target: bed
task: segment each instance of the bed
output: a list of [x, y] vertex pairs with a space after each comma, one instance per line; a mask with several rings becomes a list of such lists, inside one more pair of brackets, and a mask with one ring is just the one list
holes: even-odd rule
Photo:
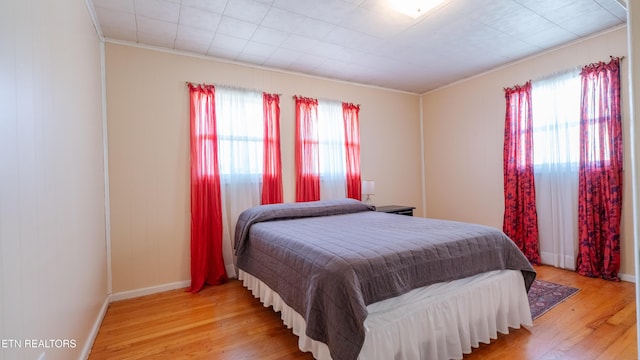
[[234, 242], [239, 277], [247, 288], [266, 305], [281, 313], [282, 320], [299, 338], [299, 349], [312, 352], [316, 359], [350, 360], [359, 359], [447, 359], [460, 358], [474, 347], [514, 328], [532, 324], [526, 294], [536, 275], [528, 261], [509, 238], [497, 229], [479, 225], [374, 212], [372, 207], [355, 200], [341, 200], [259, 206], [245, 211], [238, 218]]

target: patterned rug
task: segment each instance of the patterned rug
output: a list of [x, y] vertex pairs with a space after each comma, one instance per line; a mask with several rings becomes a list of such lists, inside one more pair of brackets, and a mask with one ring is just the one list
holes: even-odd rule
[[579, 289], [562, 285], [540, 280], [534, 280], [529, 292], [528, 297], [531, 311], [532, 319], [536, 319], [554, 307], [578, 292]]

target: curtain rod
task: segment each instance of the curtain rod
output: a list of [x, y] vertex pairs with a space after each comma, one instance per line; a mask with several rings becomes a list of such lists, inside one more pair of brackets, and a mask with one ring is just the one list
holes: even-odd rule
[[321, 98], [316, 98], [305, 96], [297, 95], [293, 95], [292, 98], [295, 99], [298, 97], [303, 98], [307, 98], [317, 100], [319, 101], [336, 102], [351, 104], [359, 106], [361, 106], [361, 104], [357, 104], [350, 101], [345, 101], [333, 99]]
[[[598, 62], [592, 63], [584, 65], [577, 65], [573, 68], [569, 68], [541, 76], [535, 79], [529, 80], [530, 81], [537, 81], [544, 80], [562, 75], [569, 72], [574, 71], [580, 71], [586, 66], [588, 66], [594, 64], [598, 64], [599, 62], [603, 62], [605, 61], [600, 61]], [[610, 59], [618, 58], [621, 62], [625, 57], [626, 56], [621, 56], [617, 57], [613, 56], [610, 55]]]
[[[222, 87], [239, 90], [247, 91], [251, 91], [263, 93], [268, 93], [267, 91], [256, 89], [252, 89], [241, 87], [222, 84], [218, 84], [212, 83], [214, 84], [200, 83], [200, 84], [187, 81], [185, 81], [186, 86], [187, 85], [202, 86], [206, 86], [211, 85], [215, 87], [217, 86]], [[275, 95], [282, 96], [282, 93], [269, 93], [270, 94]]]

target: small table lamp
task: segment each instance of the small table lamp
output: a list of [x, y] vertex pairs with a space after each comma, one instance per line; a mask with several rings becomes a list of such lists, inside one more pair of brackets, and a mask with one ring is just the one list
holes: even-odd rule
[[366, 180], [362, 180], [362, 194], [367, 196], [366, 197], [364, 201], [365, 204], [371, 204], [371, 200], [370, 195], [373, 195], [375, 192], [375, 181]]

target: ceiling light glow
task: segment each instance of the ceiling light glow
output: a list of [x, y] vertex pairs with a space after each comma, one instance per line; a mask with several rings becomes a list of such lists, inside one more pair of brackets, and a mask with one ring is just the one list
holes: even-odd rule
[[390, 0], [390, 4], [392, 8], [396, 11], [415, 19], [423, 15], [445, 2], [447, 0]]

